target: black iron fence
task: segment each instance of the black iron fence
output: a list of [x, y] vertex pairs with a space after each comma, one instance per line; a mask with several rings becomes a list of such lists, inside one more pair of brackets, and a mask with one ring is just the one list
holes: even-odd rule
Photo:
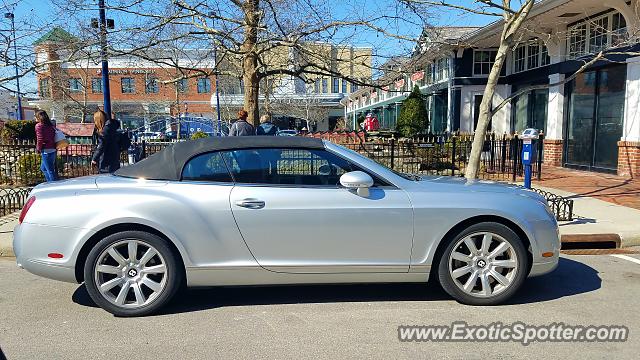
[[[452, 133], [430, 134], [409, 139], [379, 138], [367, 138], [364, 133], [350, 133], [317, 133], [308, 135], [330, 140], [360, 153], [382, 164], [400, 172], [421, 174], [462, 176], [469, 160], [474, 134], [456, 134]], [[40, 166], [40, 155], [35, 151], [35, 142], [17, 142], [9, 144], [0, 144], [0, 186], [9, 186], [14, 187], [0, 194], [0, 214], [4, 215], [20, 208], [24, 202], [30, 186], [44, 181]], [[516, 181], [523, 175], [522, 158], [522, 140], [515, 136], [488, 134], [485, 139], [481, 156], [480, 178], [493, 180]], [[91, 157], [95, 149], [96, 144], [73, 144], [63, 150], [58, 151], [57, 168], [59, 178], [73, 178], [97, 173], [97, 168], [91, 164]], [[540, 191], [545, 196], [559, 220], [571, 220], [573, 201], [548, 193]], [[137, 145], [138, 157], [144, 158], [164, 149], [170, 142], [143, 142]], [[543, 148], [543, 142], [540, 138], [534, 159], [533, 176], [541, 179]], [[121, 152], [121, 162], [126, 165], [129, 161], [129, 153]]]
[[[22, 141], [18, 142], [0, 144], [0, 185], [23, 186], [35, 185], [45, 180], [40, 167], [41, 163], [40, 156], [37, 152], [33, 141]], [[59, 179], [71, 178], [95, 174], [98, 168], [90, 163], [97, 144], [71, 144], [66, 148], [57, 152], [56, 168]], [[157, 142], [147, 143], [143, 141], [138, 146], [143, 157], [150, 155], [165, 148], [171, 142]], [[122, 164], [127, 164], [129, 160], [127, 151], [122, 151], [120, 160]]]
[[32, 188], [30, 187], [22, 187], [20, 188], [0, 188], [0, 217], [1, 217], [20, 210], [26, 201], [28, 195]]
[[[413, 138], [397, 140], [393, 138], [365, 138], [364, 133], [323, 133], [309, 135], [327, 139], [363, 154], [376, 161], [399, 172], [436, 175], [462, 176], [468, 163], [473, 140], [473, 134], [457, 134], [453, 133], [429, 134]], [[479, 177], [485, 179], [516, 181], [523, 176], [522, 155], [522, 140], [515, 136], [488, 134], [485, 139], [482, 150]], [[539, 139], [534, 164], [532, 168], [534, 177], [541, 179], [543, 148], [543, 139]]]

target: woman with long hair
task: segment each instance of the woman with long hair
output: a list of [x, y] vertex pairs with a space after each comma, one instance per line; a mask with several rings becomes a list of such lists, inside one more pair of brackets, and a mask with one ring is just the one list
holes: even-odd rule
[[108, 120], [105, 111], [99, 110], [94, 113], [94, 121], [97, 138], [97, 146], [92, 158], [92, 164], [97, 165], [100, 173], [112, 173], [120, 168], [120, 150], [117, 131], [120, 123], [116, 120]]
[[57, 179], [56, 169], [55, 167], [57, 154], [55, 140], [55, 128], [46, 111], [42, 110], [38, 110], [35, 114], [36, 123], [35, 127], [36, 139], [36, 150], [41, 156], [41, 170], [47, 182], [54, 181]]

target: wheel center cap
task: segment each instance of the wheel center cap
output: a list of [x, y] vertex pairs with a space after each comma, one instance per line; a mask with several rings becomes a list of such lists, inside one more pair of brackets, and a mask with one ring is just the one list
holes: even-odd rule
[[480, 268], [484, 268], [487, 264], [485, 260], [483, 259], [481, 259], [477, 261], [476, 265]]
[[137, 276], [138, 273], [136, 269], [131, 269], [128, 271], [128, 275], [129, 277], [133, 277]]

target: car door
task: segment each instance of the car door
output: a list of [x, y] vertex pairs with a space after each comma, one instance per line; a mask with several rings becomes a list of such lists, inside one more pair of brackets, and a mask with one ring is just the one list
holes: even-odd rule
[[269, 270], [290, 273], [400, 272], [408, 272], [413, 232], [413, 212], [408, 197], [405, 192], [378, 178], [368, 197], [363, 197], [338, 185], [341, 174], [359, 169], [349, 162], [326, 150], [294, 149], [250, 149], [226, 152], [225, 158], [235, 180], [235, 185], [231, 192], [230, 199], [232, 211], [241, 234], [250, 250], [260, 265]]

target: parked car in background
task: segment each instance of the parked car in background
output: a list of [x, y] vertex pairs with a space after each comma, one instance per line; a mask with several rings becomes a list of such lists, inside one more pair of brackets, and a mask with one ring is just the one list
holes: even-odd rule
[[464, 304], [496, 305], [510, 298], [522, 285], [527, 277], [548, 273], [558, 265], [560, 246], [557, 222], [543, 196], [518, 186], [448, 177], [424, 177], [399, 173], [346, 148], [313, 137], [214, 137], [176, 143], [146, 159], [118, 170], [114, 175], [99, 175], [38, 185], [31, 191], [14, 232], [14, 249], [18, 265], [35, 274], [60, 281], [84, 283], [91, 298], [104, 309], [119, 316], [136, 316], [150, 314], [164, 306], [181, 286], [252, 285], [322, 283], [413, 282], [438, 281], [449, 295]]
[[278, 130], [276, 133], [277, 136], [296, 136], [298, 135], [298, 131], [294, 129], [286, 129], [282, 130]]

